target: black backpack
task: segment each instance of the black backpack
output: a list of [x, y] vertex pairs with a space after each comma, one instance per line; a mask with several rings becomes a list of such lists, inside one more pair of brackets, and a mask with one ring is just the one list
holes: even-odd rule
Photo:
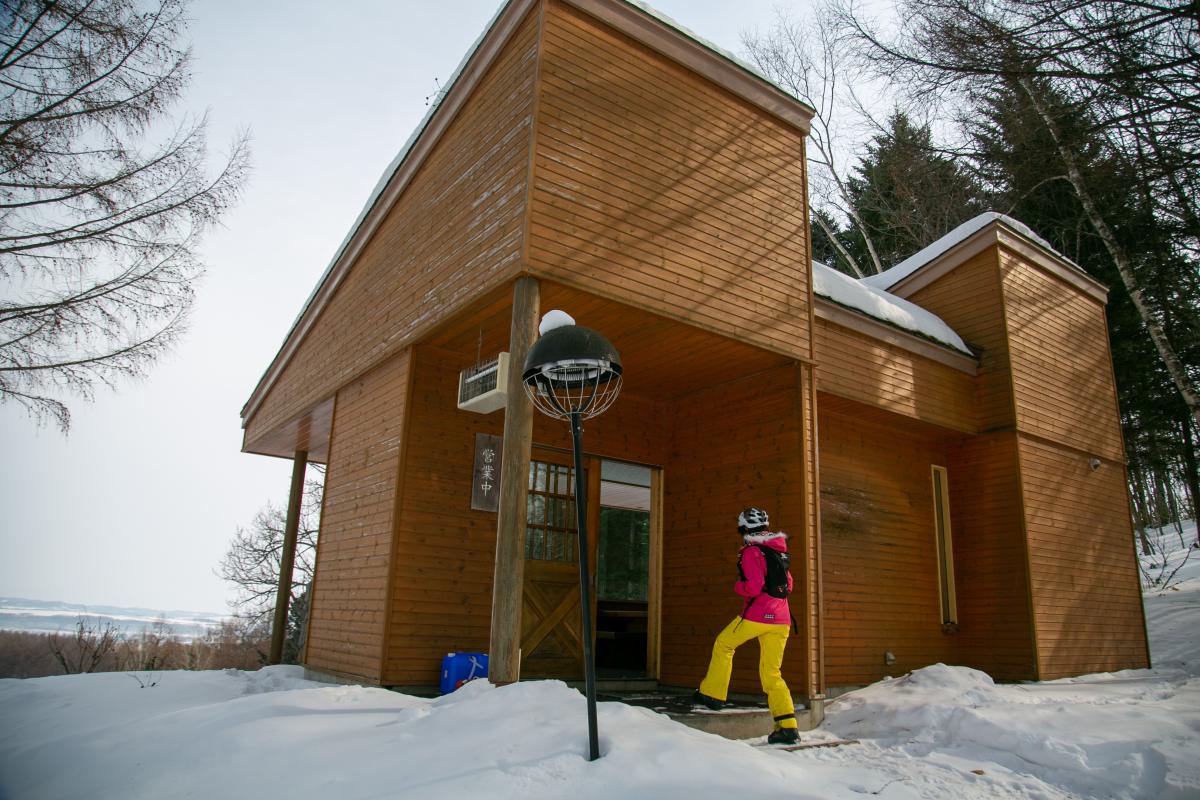
[[[763, 592], [772, 597], [785, 600], [789, 595], [788, 582], [788, 574], [790, 562], [789, 554], [785, 552], [780, 552], [766, 545], [760, 544], [753, 544], [763, 554], [767, 569]], [[740, 560], [744, 549], [739, 553], [738, 566], [739, 574], [742, 581], [747, 580]]]

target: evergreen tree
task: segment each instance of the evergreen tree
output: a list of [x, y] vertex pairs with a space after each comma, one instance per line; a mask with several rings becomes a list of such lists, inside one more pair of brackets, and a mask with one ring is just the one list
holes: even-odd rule
[[[915, 126], [904, 113], [896, 112], [888, 120], [888, 130], [877, 134], [866, 146], [866, 151], [849, 182], [851, 196], [861, 218], [870, 232], [884, 269], [894, 266], [986, 209], [982, 190], [975, 178], [960, 160], [952, 159], [934, 146], [929, 126]], [[861, 263], [867, 256], [864, 239], [856, 229], [843, 233], [846, 248]]]
[[[903, 87], [910, 101], [934, 108], [950, 100], [969, 113], [980, 97], [1008, 92], [1023, 95], [1033, 113], [1031, 127], [1043, 130], [1054, 142], [1058, 166], [1048, 178], [1062, 177], [1072, 186], [1093, 232], [1099, 237], [1164, 366], [1196, 423], [1200, 425], [1200, 387], [1195, 362], [1175, 347], [1174, 338], [1186, 349], [1191, 336], [1186, 330], [1191, 312], [1173, 313], [1189, 302], [1195, 262], [1200, 255], [1200, 187], [1195, 166], [1200, 162], [1200, 40], [1196, 35], [1196, 5], [1131, 3], [1114, 0], [1061, 4], [1016, 0], [899, 0], [898, 9], [905, 23], [884, 34], [853, 0], [839, 0], [838, 18], [859, 44], [857, 55], [866, 67]], [[1113, 193], [1096, 172], [1096, 146], [1102, 147], [1104, 165], [1121, 176], [1128, 191]], [[1114, 199], [1129, 203], [1128, 216], [1110, 208]], [[1085, 121], [1089, 136], [1081, 140], [1071, 126]]]
[[[1010, 87], [977, 96], [977, 121], [969, 126], [976, 162], [997, 207], [1025, 223], [1095, 278], [1116, 290], [1109, 293], [1106, 313], [1134, 499], [1139, 523], [1160, 526], [1173, 517], [1192, 515], [1200, 489], [1194, 444], [1195, 424], [1128, 293], [1117, 289], [1123, 280], [1103, 241], [1096, 233], [1074, 187], [1067, 178], [1057, 145], [1026, 93]], [[1200, 287], [1188, 258], [1171, 244], [1179, 234], [1170, 218], [1164, 220], [1147, 194], [1146, 185], [1121, 157], [1105, 146], [1088, 115], [1058, 101], [1046, 90], [1058, 124], [1058, 134], [1077, 155], [1079, 167], [1094, 200], [1127, 254], [1148, 301], [1161, 316], [1165, 335], [1190, 371], [1200, 365]], [[1176, 495], [1180, 492], [1192, 500], [1182, 509]]]
[[300, 664], [307, 635], [309, 596], [311, 583], [304, 585], [303, 590], [289, 606], [286, 636], [284, 646], [282, 664]]

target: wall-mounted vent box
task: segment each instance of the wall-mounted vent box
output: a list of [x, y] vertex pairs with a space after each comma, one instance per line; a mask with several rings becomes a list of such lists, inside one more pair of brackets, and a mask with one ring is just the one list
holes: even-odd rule
[[478, 413], [488, 413], [505, 407], [509, 362], [509, 353], [501, 352], [496, 358], [464, 370], [460, 373], [457, 408], [461, 409]]

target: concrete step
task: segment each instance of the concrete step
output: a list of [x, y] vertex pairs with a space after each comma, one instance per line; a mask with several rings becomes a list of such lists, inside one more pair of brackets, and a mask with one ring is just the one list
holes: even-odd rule
[[[711, 711], [695, 705], [691, 699], [691, 692], [683, 693], [664, 686], [657, 691], [641, 692], [597, 692], [600, 701], [616, 701], [651, 709], [687, 726], [730, 739], [745, 739], [766, 736], [774, 730], [774, 722], [763, 697], [751, 695], [731, 695], [725, 708], [719, 711]], [[820, 724], [823, 716], [795, 700], [795, 710], [798, 729], [802, 731], [812, 730]]]
[[[745, 739], [761, 737], [770, 734], [774, 728], [774, 721], [769, 711], [746, 709], [732, 709], [712, 712], [667, 713], [668, 717], [689, 727], [717, 735], [729, 739]], [[820, 723], [810, 709], [796, 708], [796, 716], [797, 726], [800, 731], [814, 730]]]
[[[595, 683], [597, 692], [602, 694], [613, 693], [646, 692], [652, 692], [658, 690], [658, 681], [650, 679], [597, 679]], [[582, 692], [585, 690], [585, 680], [573, 681], [569, 680], [564, 682], [570, 687]]]

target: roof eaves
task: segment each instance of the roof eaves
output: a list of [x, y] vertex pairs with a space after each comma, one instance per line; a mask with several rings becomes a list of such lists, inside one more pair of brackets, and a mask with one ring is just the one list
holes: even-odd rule
[[808, 133], [816, 111], [750, 64], [729, 51], [704, 38], [640, 0], [563, 0], [569, 4], [731, 91], [765, 111]]
[[821, 318], [945, 365], [973, 376], [978, 373], [979, 362], [977, 358], [962, 352], [946, 343], [886, 320], [875, 317], [858, 308], [841, 303], [825, 296], [816, 295], [814, 309], [815, 315]]

